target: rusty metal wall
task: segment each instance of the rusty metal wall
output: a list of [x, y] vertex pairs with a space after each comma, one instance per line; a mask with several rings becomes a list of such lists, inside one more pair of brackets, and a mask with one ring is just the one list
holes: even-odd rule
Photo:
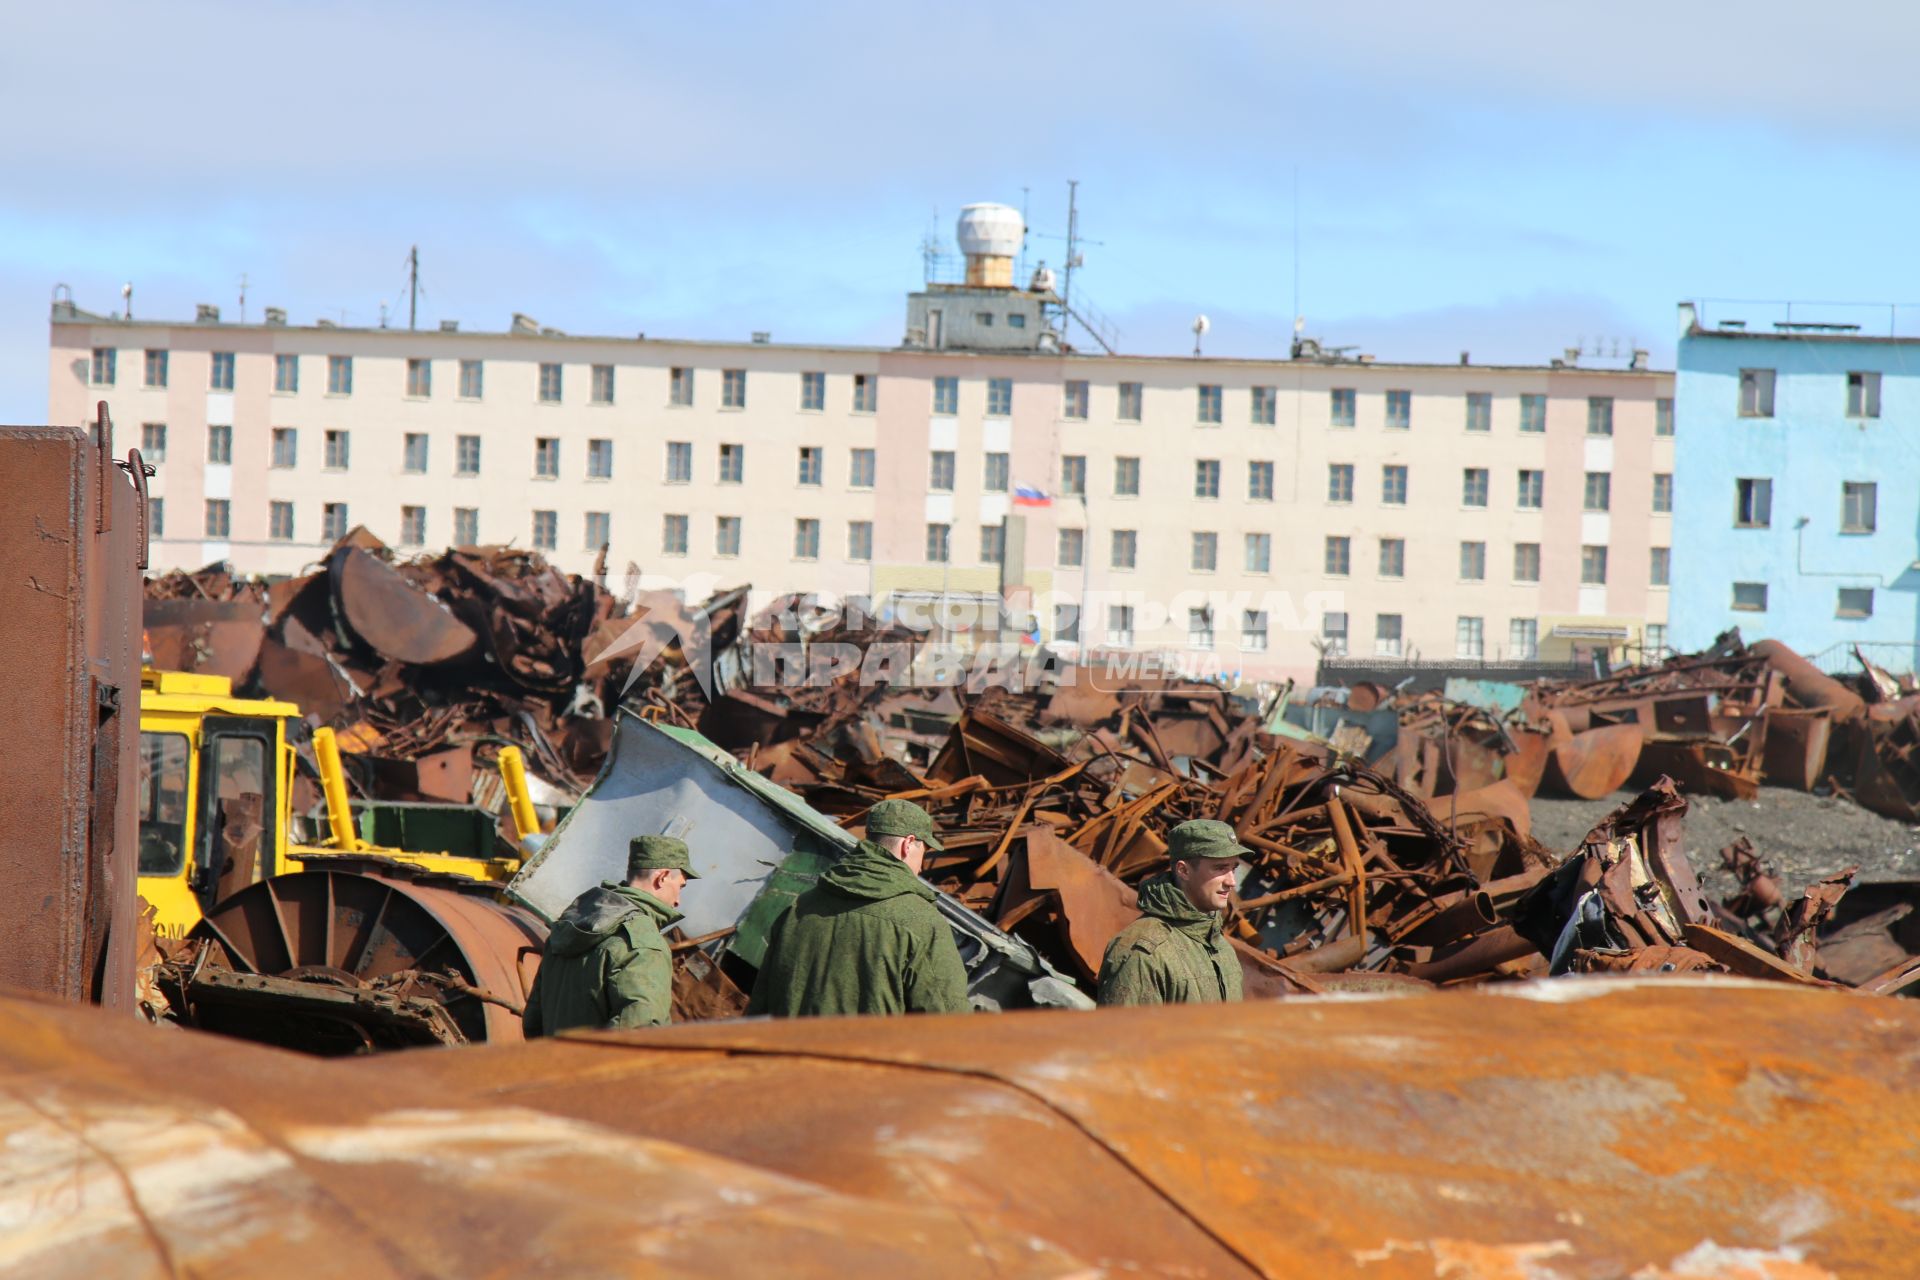
[[0, 878], [7, 942], [0, 950], [0, 987], [34, 991], [76, 1001], [94, 998], [122, 1008], [131, 1004], [136, 916], [140, 561], [144, 546], [143, 512], [134, 486], [113, 460], [110, 423], [103, 408], [93, 427], [0, 427], [0, 474], [7, 486], [0, 508], [0, 651], [7, 659], [0, 683], [0, 726], [7, 736], [5, 782], [0, 787]]

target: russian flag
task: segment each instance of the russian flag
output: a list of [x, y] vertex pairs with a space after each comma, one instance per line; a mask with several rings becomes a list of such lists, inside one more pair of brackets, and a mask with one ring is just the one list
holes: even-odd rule
[[1016, 486], [1013, 495], [1013, 505], [1017, 507], [1051, 507], [1053, 498], [1042, 490], [1025, 486]]

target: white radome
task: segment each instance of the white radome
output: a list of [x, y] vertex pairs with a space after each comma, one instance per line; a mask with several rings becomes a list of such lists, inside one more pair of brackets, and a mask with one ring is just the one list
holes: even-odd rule
[[1018, 209], [995, 203], [980, 203], [963, 206], [957, 222], [956, 237], [963, 254], [1012, 258], [1019, 253], [1024, 239], [1024, 221]]

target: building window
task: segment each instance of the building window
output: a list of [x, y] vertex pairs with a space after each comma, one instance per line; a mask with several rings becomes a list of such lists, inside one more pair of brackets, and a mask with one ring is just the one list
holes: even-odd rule
[[1190, 553], [1190, 568], [1197, 572], [1213, 572], [1217, 571], [1218, 549], [1218, 536], [1216, 532], [1206, 531], [1197, 531], [1192, 534]]
[[1486, 576], [1486, 543], [1482, 541], [1464, 541], [1460, 542], [1459, 569], [1460, 579], [1467, 581], [1483, 581]]
[[1843, 482], [1843, 495], [1842, 533], [1873, 533], [1877, 526], [1877, 484], [1873, 482]]
[[347, 430], [326, 430], [323, 439], [323, 466], [330, 470], [346, 470], [350, 464], [350, 434]]
[[1608, 547], [1584, 544], [1582, 551], [1581, 585], [1604, 585], [1607, 580]]
[[1064, 568], [1078, 568], [1084, 566], [1085, 540], [1084, 530], [1077, 528], [1062, 528], [1057, 531], [1056, 554], [1056, 566]]
[[458, 546], [471, 546], [479, 543], [478, 508], [459, 507], [453, 510], [454, 543]]
[[1027, 315], [1020, 313], [1009, 313], [1007, 316], [1007, 323], [1010, 328], [1023, 329], [1027, 326]]
[[1408, 481], [1408, 467], [1401, 464], [1387, 464], [1382, 467], [1382, 502], [1389, 505], [1405, 505], [1407, 501]]
[[1539, 509], [1543, 506], [1544, 471], [1523, 469], [1517, 472], [1517, 500], [1516, 504], [1519, 509]]
[[953, 376], [935, 376], [933, 384], [933, 413], [942, 416], [952, 416], [958, 413], [958, 378]]
[[560, 470], [560, 442], [557, 438], [547, 437], [536, 438], [535, 459], [535, 476], [542, 478], [558, 478]]
[[987, 564], [1000, 564], [1004, 557], [1004, 526], [997, 524], [981, 524], [980, 529], [980, 562]]
[[1655, 436], [1660, 437], [1671, 437], [1675, 434], [1674, 423], [1674, 400], [1670, 397], [1656, 398]]
[[1337, 428], [1353, 428], [1356, 423], [1357, 390], [1350, 388], [1335, 388], [1330, 391], [1330, 426]]
[[1476, 508], [1488, 507], [1490, 486], [1489, 471], [1485, 468], [1464, 468], [1463, 473], [1463, 494], [1462, 501], [1464, 506]]
[[212, 425], [208, 427], [207, 446], [207, 463], [219, 465], [231, 465], [232, 427], [227, 425]]
[[1651, 547], [1649, 559], [1649, 585], [1656, 587], [1666, 587], [1670, 585], [1670, 547]]
[[1355, 469], [1353, 464], [1329, 464], [1328, 501], [1334, 503], [1349, 503], [1353, 501], [1355, 482]]
[[1742, 528], [1765, 528], [1770, 526], [1771, 506], [1771, 480], [1767, 478], [1742, 478], [1736, 480], [1736, 511], [1735, 526]]
[[744, 482], [744, 445], [737, 443], [722, 443], [718, 450], [718, 482], [725, 484], [739, 484]]
[[989, 378], [987, 382], [987, 399], [986, 416], [1003, 417], [1011, 414], [1013, 383], [1011, 378]]
[[1089, 401], [1089, 383], [1085, 380], [1069, 380], [1064, 384], [1063, 407], [1063, 416], [1068, 419], [1083, 420], [1088, 417]]
[[480, 473], [481, 461], [481, 438], [477, 435], [459, 435], [456, 440], [456, 474], [462, 476], [476, 476]]
[[1643, 636], [1643, 655], [1645, 659], [1655, 661], [1663, 660], [1670, 652], [1667, 645], [1667, 627], [1663, 624], [1654, 624], [1650, 623], [1645, 626]]
[[1252, 652], [1266, 652], [1268, 645], [1268, 614], [1261, 610], [1243, 610], [1241, 628], [1240, 645], [1243, 651]]
[[1079, 637], [1080, 609], [1078, 604], [1073, 602], [1056, 602], [1054, 606], [1053, 635], [1055, 639], [1063, 642], [1078, 643]]
[[561, 403], [563, 398], [563, 369], [560, 363], [543, 362], [538, 367], [538, 400], [544, 403]]
[[345, 537], [348, 530], [349, 512], [347, 503], [323, 503], [323, 523], [322, 536], [325, 541], [336, 542]]
[[1510, 657], [1520, 660], [1532, 660], [1538, 657], [1538, 622], [1534, 619], [1514, 619], [1510, 621], [1509, 638]]
[[1524, 433], [1545, 433], [1547, 398], [1544, 394], [1528, 393], [1520, 395], [1520, 431]]
[[589, 479], [611, 479], [613, 472], [613, 440], [605, 438], [597, 438], [588, 440], [587, 467], [587, 475]]
[[983, 490], [988, 493], [1004, 493], [1008, 491], [1010, 478], [1010, 459], [1008, 454], [1003, 452], [989, 452], [984, 455], [983, 468]]
[[1251, 399], [1250, 420], [1254, 426], [1268, 426], [1275, 425], [1277, 421], [1277, 390], [1271, 386], [1256, 386], [1251, 389]]
[[1203, 384], [1197, 388], [1197, 421], [1203, 424], [1218, 424], [1223, 421], [1222, 402], [1222, 389], [1219, 385]]
[[849, 487], [855, 489], [871, 489], [875, 486], [876, 463], [875, 449], [870, 448], [854, 448], [849, 452]]
[[1739, 375], [1739, 416], [1770, 418], [1774, 413], [1775, 369], [1741, 369]]
[[[1869, 372], [1848, 372], [1847, 377], [1847, 416], [1854, 418], [1877, 418], [1881, 416], [1881, 373]], [[164, 381], [164, 362], [161, 373]]]
[[666, 443], [665, 482], [671, 484], [685, 484], [691, 482], [693, 463], [693, 446], [691, 442], [671, 441]]
[[684, 514], [667, 514], [663, 516], [662, 537], [662, 552], [667, 555], [684, 556], [689, 552], [689, 517]]
[[982, 327], [992, 327], [995, 319], [993, 312], [988, 311], [975, 312], [975, 323]]
[[1653, 480], [1652, 509], [1655, 513], [1670, 514], [1672, 510], [1673, 478], [1671, 473], [1654, 473]]
[[1838, 591], [1836, 616], [1842, 618], [1863, 619], [1873, 615], [1874, 588], [1858, 588], [1840, 587]]
[[590, 380], [590, 402], [595, 404], [610, 405], [615, 402], [614, 383], [614, 366], [606, 364], [591, 365]]
[[165, 423], [143, 423], [142, 428], [142, 440], [141, 451], [145, 461], [156, 463], [165, 462], [167, 447], [167, 428]]
[[929, 489], [934, 492], [952, 492], [955, 486], [956, 469], [955, 452], [948, 450], [936, 450], [931, 452], [929, 464]]
[[299, 357], [294, 354], [276, 354], [275, 359], [275, 368], [274, 391], [280, 393], [297, 393], [299, 388]]
[[[215, 352], [211, 354], [210, 375], [210, 389], [217, 391], [233, 391], [235, 383], [235, 352]], [[111, 379], [111, 367], [109, 367], [109, 379]]]
[[1132, 530], [1114, 530], [1111, 535], [1110, 546], [1110, 568], [1131, 570], [1136, 567], [1137, 551], [1137, 532]]
[[404, 435], [403, 448], [403, 470], [411, 474], [424, 474], [428, 469], [428, 436], [423, 433], [408, 433]]
[[226, 499], [208, 499], [205, 503], [205, 538], [224, 541], [230, 537], [230, 501]]
[[483, 361], [464, 359], [459, 361], [459, 383], [458, 392], [461, 399], [478, 400], [483, 397]]
[[431, 398], [431, 364], [429, 360], [418, 358], [409, 358], [406, 363], [406, 396], [418, 398]]
[[1206, 499], [1218, 499], [1220, 491], [1220, 461], [1203, 459], [1195, 461], [1194, 497]]
[[1114, 496], [1119, 497], [1129, 497], [1138, 496], [1140, 491], [1140, 460], [1136, 457], [1117, 457], [1115, 461], [1114, 484]]
[[951, 526], [946, 523], [928, 523], [926, 530], [925, 550], [927, 560], [932, 563], [947, 563], [950, 558], [950, 542]]
[[1380, 538], [1378, 544], [1378, 572], [1380, 577], [1397, 579], [1405, 576], [1405, 540], [1401, 538]]
[[824, 411], [826, 374], [822, 371], [803, 371], [801, 375], [801, 388], [800, 407], [802, 411]]
[[1468, 659], [1480, 659], [1485, 657], [1484, 630], [1484, 618], [1462, 616], [1457, 619], [1456, 630], [1456, 657]]
[[328, 357], [328, 395], [351, 396], [353, 384], [353, 357], [334, 355]]
[[150, 534], [153, 539], [163, 538], [165, 527], [164, 514], [165, 508], [164, 499], [159, 497], [150, 497], [148, 505]]
[[1764, 612], [1767, 608], [1768, 600], [1768, 588], [1766, 583], [1736, 582], [1732, 584], [1732, 609], [1740, 611]]
[[873, 526], [871, 521], [849, 521], [848, 528], [848, 560], [856, 562], [867, 562], [872, 560]]
[[1271, 502], [1274, 497], [1274, 464], [1270, 461], [1250, 461], [1248, 465], [1248, 496], [1251, 501]]
[[1263, 532], [1252, 532], [1244, 535], [1244, 570], [1248, 573], [1265, 574], [1271, 572], [1271, 534]]
[[1492, 400], [1491, 392], [1469, 392], [1466, 396], [1466, 430], [1470, 432], [1490, 433]]
[[1583, 509], [1589, 512], [1607, 512], [1610, 508], [1610, 472], [1586, 472], [1583, 499]]
[[1211, 648], [1214, 643], [1214, 634], [1212, 610], [1206, 607], [1188, 609], [1188, 646], [1199, 648]]
[[1133, 607], [1124, 605], [1113, 605], [1108, 608], [1107, 642], [1113, 645], [1129, 646], [1134, 642], [1133, 619]]
[[857, 413], [874, 413], [877, 407], [877, 395], [878, 375], [869, 373], [855, 373], [853, 377], [853, 411]]
[[557, 547], [557, 513], [551, 510], [533, 510], [532, 515], [532, 544], [535, 549], [546, 551], [554, 551]]
[[729, 369], [723, 371], [722, 408], [743, 410], [746, 406], [747, 373], [742, 369]]
[[824, 464], [824, 450], [818, 446], [802, 446], [798, 449], [797, 466], [797, 483], [802, 486], [819, 486], [823, 484]]
[[1061, 485], [1064, 496], [1084, 497], [1086, 490], [1086, 458], [1082, 455], [1064, 455], [1061, 460]]
[[1539, 583], [1541, 574], [1541, 544], [1530, 542], [1523, 542], [1514, 544], [1513, 576], [1515, 583]]
[[742, 518], [738, 516], [718, 516], [716, 520], [715, 547], [716, 556], [737, 557], [740, 553], [742, 541]]
[[800, 518], [795, 520], [794, 551], [794, 558], [801, 560], [817, 560], [819, 556], [819, 546], [820, 524], [817, 518]]
[[1143, 398], [1142, 384], [1135, 382], [1120, 382], [1118, 386], [1117, 419], [1123, 421], [1140, 421], [1142, 417]]
[[1407, 390], [1388, 390], [1386, 394], [1386, 428], [1394, 430], [1409, 430], [1411, 425], [1411, 392]]
[[1588, 398], [1587, 436], [1611, 436], [1613, 432], [1613, 417], [1614, 401], [1612, 397], [1594, 396]]
[[294, 505], [291, 501], [275, 500], [270, 502], [269, 537], [278, 541], [291, 541], [294, 536]]
[[670, 405], [680, 407], [691, 407], [694, 403], [694, 371], [689, 367], [672, 367], [670, 371]]
[[1324, 572], [1331, 576], [1346, 576], [1350, 574], [1351, 556], [1351, 539], [1346, 536], [1329, 535], [1325, 537], [1324, 558]]
[[1321, 630], [1321, 648], [1324, 656], [1333, 657], [1345, 656], [1348, 651], [1348, 616], [1344, 611], [1324, 613]]
[[154, 388], [165, 388], [168, 384], [168, 351], [161, 349], [148, 349], [145, 353], [145, 385]]
[[1375, 655], [1379, 656], [1398, 657], [1402, 652], [1402, 617], [1398, 614], [1381, 614], [1376, 617]]
[[401, 508], [401, 522], [400, 541], [402, 545], [413, 546], [425, 545], [426, 537], [426, 519], [425, 508], [421, 506], [406, 505]]

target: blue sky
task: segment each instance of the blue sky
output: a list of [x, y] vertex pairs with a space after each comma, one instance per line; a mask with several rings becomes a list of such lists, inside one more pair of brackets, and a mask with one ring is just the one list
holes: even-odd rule
[[1920, 83], [1908, 64], [1920, 38], [1920, 5], [1616, 0], [1605, 6], [1495, 0], [1350, 4], [817, 3], [812, 5], [313, 3], [0, 3], [0, 422], [45, 418], [47, 302], [59, 281], [89, 310], [112, 310], [130, 279], [136, 315], [186, 318], [204, 300], [235, 316], [242, 272], [250, 306], [373, 324], [383, 300], [403, 308], [406, 248], [420, 244], [427, 295], [421, 322], [500, 330], [517, 310], [568, 332], [896, 343], [923, 236], [972, 200], [1028, 201], [1034, 258], [1058, 256], [1067, 178], [1079, 179], [1087, 265], [1075, 285], [1117, 323], [1125, 351], [1185, 352], [1196, 312], [1210, 315], [1209, 354], [1283, 353], [1292, 321], [1294, 172], [1299, 172], [1302, 304], [1309, 333], [1388, 358], [1539, 362], [1582, 339], [1636, 341], [1671, 362], [1676, 300], [1696, 296], [1904, 301], [1920, 181]]

